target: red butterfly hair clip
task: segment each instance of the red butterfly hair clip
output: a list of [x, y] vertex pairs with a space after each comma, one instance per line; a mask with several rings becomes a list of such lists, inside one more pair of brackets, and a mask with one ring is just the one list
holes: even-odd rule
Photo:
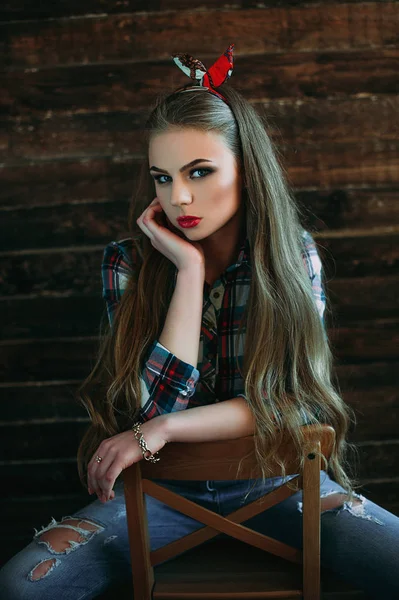
[[175, 92], [184, 91], [201, 90], [206, 89], [223, 100], [227, 104], [229, 104], [224, 96], [214, 89], [214, 87], [219, 87], [230, 77], [233, 71], [233, 56], [234, 44], [231, 44], [224, 53], [216, 61], [208, 70], [201, 61], [188, 54], [173, 54], [172, 57], [177, 66], [187, 75], [194, 80], [198, 82], [197, 85], [186, 88], [180, 88]]

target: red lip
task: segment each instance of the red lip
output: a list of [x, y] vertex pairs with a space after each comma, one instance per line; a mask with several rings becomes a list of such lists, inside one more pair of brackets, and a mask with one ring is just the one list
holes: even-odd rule
[[181, 227], [185, 228], [189, 228], [197, 226], [200, 222], [202, 218], [194, 217], [178, 217], [177, 222], [180, 226]]
[[180, 224], [181, 223], [188, 223], [196, 221], [198, 221], [202, 218], [190, 216], [188, 217], [181, 217], [177, 218], [177, 222]]

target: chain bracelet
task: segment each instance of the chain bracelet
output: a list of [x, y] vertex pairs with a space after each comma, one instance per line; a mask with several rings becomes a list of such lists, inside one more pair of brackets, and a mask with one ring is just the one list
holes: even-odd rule
[[[147, 446], [146, 442], [143, 435], [141, 431], [141, 423], [136, 421], [132, 427], [133, 432], [135, 437], [138, 442], [143, 454], [143, 458], [148, 461], [155, 462], [159, 461], [161, 459], [156, 457], [160, 452], [156, 452], [154, 456]], [[146, 452], [150, 452], [150, 456], [146, 457]]]

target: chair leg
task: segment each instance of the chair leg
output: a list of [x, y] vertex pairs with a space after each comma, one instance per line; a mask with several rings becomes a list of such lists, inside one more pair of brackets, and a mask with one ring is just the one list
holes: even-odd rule
[[[152, 600], [153, 596], [153, 589], [155, 584], [154, 571], [150, 561], [150, 547], [147, 518], [144, 503], [144, 496], [142, 492], [141, 477], [141, 472], [139, 467], [139, 463], [135, 463], [123, 472], [124, 486], [124, 490], [126, 501], [126, 509], [129, 541], [133, 583], [133, 596], [134, 600]], [[141, 525], [145, 523], [144, 527]]]
[[308, 446], [305, 457], [305, 461], [303, 473], [303, 588], [303, 600], [320, 600], [320, 512], [321, 508], [320, 491], [320, 471], [321, 463], [320, 454], [321, 450], [319, 440], [313, 444]]

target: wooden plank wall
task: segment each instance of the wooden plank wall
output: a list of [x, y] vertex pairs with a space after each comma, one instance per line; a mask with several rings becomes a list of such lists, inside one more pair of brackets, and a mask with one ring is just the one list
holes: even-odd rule
[[79, 440], [87, 424], [87, 415], [74, 399], [74, 391], [90, 370], [97, 346], [99, 322], [104, 309], [101, 297], [100, 267], [104, 245], [126, 235], [126, 213], [140, 158], [140, 128], [154, 94], [187, 82], [169, 56], [175, 52], [189, 52], [210, 66], [232, 41], [236, 44], [234, 75], [230, 81], [269, 119], [270, 133], [286, 165], [287, 174], [301, 204], [308, 208], [308, 222], [326, 262], [327, 290], [335, 312], [335, 324], [330, 326], [340, 384], [345, 400], [356, 409], [358, 423], [350, 438], [359, 447], [358, 475], [364, 484], [363, 494], [399, 515], [399, 413], [398, 218], [399, 178], [398, 162], [398, 4], [394, 2], [250, 1], [233, 2], [176, 0], [150, 2], [127, 0], [46, 1], [5, 0], [0, 9], [0, 38], [3, 42], [0, 96], [1, 114], [0, 262], [1, 276], [1, 444], [0, 467], [1, 560], [9, 557], [31, 540], [34, 529], [84, 506], [90, 500], [78, 481], [75, 456]]

